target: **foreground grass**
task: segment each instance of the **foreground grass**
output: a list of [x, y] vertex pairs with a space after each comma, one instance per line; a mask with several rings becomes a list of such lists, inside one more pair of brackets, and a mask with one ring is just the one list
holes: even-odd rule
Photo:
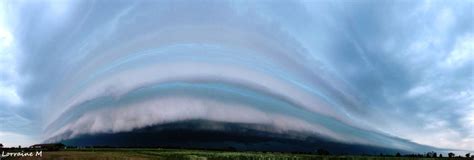
[[[462, 158], [421, 158], [399, 157], [388, 157], [366, 156], [328, 156], [305, 154], [279, 153], [261, 152], [242, 152], [220, 151], [197, 150], [177, 149], [68, 149], [68, 150], [49, 152], [43, 152], [43, 157], [28, 157], [14, 158], [17, 159], [38, 159], [47, 160], [51, 159], [72, 160], [120, 160], [124, 159], [129, 160], [143, 160], [147, 159], [168, 160], [246, 160], [412, 160], [410, 159], [417, 160], [447, 160], [464, 159]], [[6, 159], [12, 159], [10, 157]]]

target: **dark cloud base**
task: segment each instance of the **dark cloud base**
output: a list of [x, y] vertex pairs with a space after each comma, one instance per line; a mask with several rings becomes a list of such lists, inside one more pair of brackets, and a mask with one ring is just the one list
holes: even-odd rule
[[188, 120], [146, 127], [129, 132], [111, 133], [104, 134], [86, 135], [71, 139], [62, 141], [65, 145], [79, 146], [128, 147], [154, 147], [177, 148], [200, 149], [225, 150], [248, 151], [266, 151], [289, 152], [314, 152], [319, 149], [324, 149], [334, 154], [393, 154], [397, 152], [406, 153], [410, 153], [407, 151], [356, 144], [348, 144], [332, 141], [314, 136], [310, 136], [304, 133], [288, 132], [275, 132], [273, 127], [255, 124], [232, 123], [218, 122], [203, 120]]

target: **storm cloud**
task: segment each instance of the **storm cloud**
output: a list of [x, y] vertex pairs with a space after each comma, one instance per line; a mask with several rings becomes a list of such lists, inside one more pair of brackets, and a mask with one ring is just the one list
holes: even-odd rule
[[465, 150], [474, 148], [474, 88], [473, 27], [472, 1], [420, 1], [416, 2], [374, 1], [257, 1], [179, 1], [42, 1], [38, 2], [2, 1], [1, 24], [0, 78], [1, 140], [14, 144], [24, 143], [22, 138], [6, 138], [2, 135], [12, 135], [45, 141], [58, 141], [89, 134], [125, 132], [149, 126], [185, 120], [202, 119], [215, 121], [262, 124], [274, 126], [273, 132], [301, 131], [341, 142], [418, 151], [423, 151], [419, 144], [433, 147]]

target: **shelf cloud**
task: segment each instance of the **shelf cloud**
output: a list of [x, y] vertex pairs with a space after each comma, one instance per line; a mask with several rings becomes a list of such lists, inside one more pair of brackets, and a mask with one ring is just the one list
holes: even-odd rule
[[[267, 125], [272, 126], [271, 132], [282, 133], [296, 131], [319, 136], [338, 142], [369, 145], [413, 151], [427, 151], [435, 148], [442, 149], [465, 150], [474, 148], [474, 98], [473, 94], [474, 66], [473, 50], [474, 42], [472, 5], [466, 5], [467, 1], [446, 2], [442, 1], [394, 2], [390, 1], [301, 1], [258, 2], [242, 1], [179, 1], [123, 1], [39, 2], [5, 1], [1, 3], [0, 24], [1, 47], [0, 54], [0, 109], [5, 111], [0, 114], [0, 134], [7, 133], [29, 137], [40, 137], [41, 141], [55, 142], [85, 135], [125, 132], [155, 125], [194, 119]], [[0, 137], [0, 141], [6, 141], [15, 145], [23, 141], [7, 140]]]

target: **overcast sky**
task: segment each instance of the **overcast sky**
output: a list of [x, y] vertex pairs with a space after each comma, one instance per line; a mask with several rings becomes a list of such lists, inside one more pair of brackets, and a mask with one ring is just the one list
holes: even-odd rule
[[414, 150], [419, 149], [410, 142], [441, 148], [458, 149], [474, 149], [474, 61], [473, 2], [468, 0], [422, 1], [226, 1], [90, 1], [0, 1], [0, 142], [7, 146], [29, 145], [47, 140], [61, 140], [85, 134], [120, 132], [161, 123], [196, 118], [230, 122], [255, 123], [273, 125], [281, 131], [295, 130], [313, 133], [338, 141]]

